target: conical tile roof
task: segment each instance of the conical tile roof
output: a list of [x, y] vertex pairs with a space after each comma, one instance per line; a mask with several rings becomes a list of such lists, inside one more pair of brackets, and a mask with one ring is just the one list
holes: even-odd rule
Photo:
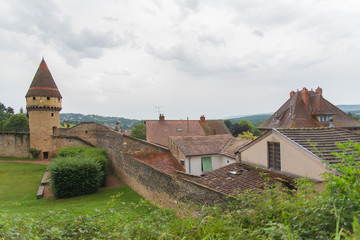
[[45, 61], [42, 58], [42, 60], [37, 71], [35, 75], [28, 91], [26, 95], [26, 97], [42, 96], [43, 97], [51, 97], [62, 98], [62, 97], [51, 74]]

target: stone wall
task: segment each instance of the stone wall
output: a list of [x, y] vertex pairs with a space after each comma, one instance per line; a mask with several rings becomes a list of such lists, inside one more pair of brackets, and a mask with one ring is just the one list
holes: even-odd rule
[[142, 196], [152, 202], [157, 202], [166, 207], [174, 207], [179, 202], [184, 202], [191, 201], [195, 203], [201, 204], [217, 202], [223, 202], [227, 201], [225, 195], [177, 176], [168, 174], [157, 169], [148, 164], [128, 155], [169, 151], [168, 149], [134, 138], [122, 134], [114, 131], [105, 130], [98, 132], [98, 147], [107, 149], [109, 156], [111, 168], [118, 176], [126, 184]]
[[75, 136], [80, 138], [96, 146], [98, 142], [98, 132], [101, 131], [112, 131], [112, 129], [110, 128], [97, 123], [91, 122], [84, 122], [70, 128], [54, 128], [53, 131], [53, 135], [56, 136]]
[[30, 147], [30, 137], [29, 133], [12, 133], [0, 132], [0, 156], [13, 157], [30, 157], [29, 151]]
[[[179, 202], [184, 202], [191, 201], [195, 203], [201, 204], [226, 201], [225, 196], [220, 193], [199, 185], [176, 175], [171, 175], [161, 171], [148, 164], [128, 155], [162, 152], [169, 152], [169, 149], [141, 140], [125, 135], [110, 128], [94, 123], [82, 123], [72, 128], [66, 129], [54, 129], [54, 134], [59, 141], [65, 141], [64, 138], [72, 136], [76, 136], [97, 146], [106, 149], [109, 155], [109, 165], [113, 172], [117, 174], [120, 179], [130, 187], [145, 198], [153, 202], [159, 202], [162, 206], [169, 207], [174, 207]], [[63, 143], [59, 143], [59, 145], [67, 144], [67, 142]]]
[[70, 136], [53, 136], [53, 138], [54, 148], [56, 152], [61, 148], [66, 147], [72, 147], [89, 146], [93, 146], [93, 145], [79, 138]]
[[222, 194], [177, 176], [164, 173], [141, 161], [125, 155], [123, 158], [115, 160], [115, 171], [122, 180], [130, 187], [149, 201], [156, 202], [165, 207], [175, 207], [178, 202], [192, 202], [198, 204], [212, 204], [216, 202], [226, 202], [227, 198]]

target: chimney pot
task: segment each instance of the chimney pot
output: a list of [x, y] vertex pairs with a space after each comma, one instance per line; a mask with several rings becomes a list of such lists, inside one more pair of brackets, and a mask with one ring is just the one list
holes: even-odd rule
[[315, 91], [316, 94], [318, 94], [322, 95], [322, 88], [318, 87]]
[[308, 90], [304, 87], [301, 92], [302, 96], [302, 99], [306, 106], [307, 104], [308, 106]]
[[203, 114], [200, 118], [200, 122], [205, 122], [205, 116]]
[[290, 94], [290, 98], [294, 96], [295, 92], [293, 91], [291, 91]]
[[159, 121], [164, 122], [165, 120], [165, 116], [162, 114], [160, 114], [159, 117]]

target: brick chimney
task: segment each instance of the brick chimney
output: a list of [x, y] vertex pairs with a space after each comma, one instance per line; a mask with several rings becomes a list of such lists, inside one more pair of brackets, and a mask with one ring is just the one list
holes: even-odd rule
[[162, 114], [159, 115], [159, 120], [160, 122], [164, 122], [165, 120], [165, 116]]
[[315, 91], [316, 94], [318, 94], [322, 95], [322, 88], [318, 87]]
[[308, 90], [304, 87], [301, 92], [302, 96], [302, 99], [306, 106], [307, 104], [308, 106], [309, 101], [308, 100]]
[[200, 118], [200, 122], [203, 123], [205, 122], [205, 116], [203, 114]]
[[290, 94], [290, 98], [294, 96], [295, 92], [293, 91], [291, 91]]

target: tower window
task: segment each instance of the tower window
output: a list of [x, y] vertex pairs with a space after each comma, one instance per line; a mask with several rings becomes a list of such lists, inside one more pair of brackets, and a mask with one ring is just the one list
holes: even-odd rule
[[54, 113], [51, 113], [51, 117], [55, 116], [54, 115]]
[[36, 100], [36, 97], [33, 97], [33, 100]]
[[50, 100], [50, 97], [47, 97], [47, 100]]

